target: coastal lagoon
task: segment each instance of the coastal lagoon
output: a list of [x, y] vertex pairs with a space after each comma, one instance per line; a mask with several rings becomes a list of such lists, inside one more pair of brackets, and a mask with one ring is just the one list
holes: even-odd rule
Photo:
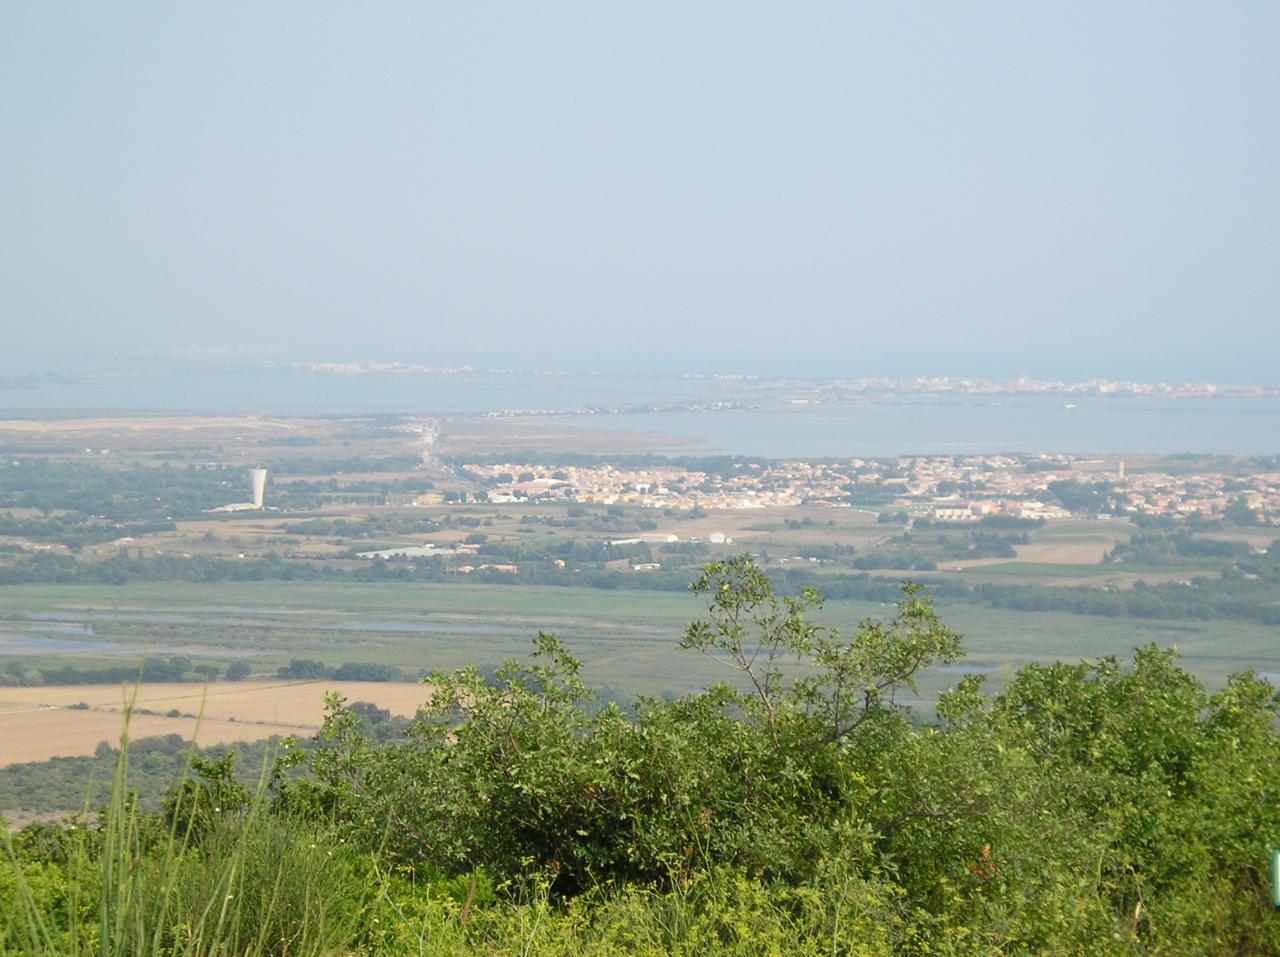
[[259, 367], [161, 363], [132, 369], [0, 377], [0, 417], [43, 416], [93, 410], [99, 414], [252, 414], [294, 416], [408, 415], [465, 416], [514, 411], [551, 424], [681, 439], [689, 452], [801, 458], [1011, 452], [1046, 452], [1268, 456], [1280, 453], [1280, 398], [1212, 397], [1150, 398], [1128, 395], [981, 394], [889, 395], [832, 399], [815, 380], [514, 373], [483, 371], [431, 374], [412, 372], [343, 375], [276, 366]]
[[620, 415], [607, 418], [609, 430], [645, 432], [701, 441], [700, 450], [746, 455], [797, 458], [939, 454], [962, 455], [1002, 452], [1108, 454], [1215, 454], [1239, 456], [1280, 455], [1280, 399], [1088, 397], [1036, 396], [962, 397], [875, 399], [792, 409]]

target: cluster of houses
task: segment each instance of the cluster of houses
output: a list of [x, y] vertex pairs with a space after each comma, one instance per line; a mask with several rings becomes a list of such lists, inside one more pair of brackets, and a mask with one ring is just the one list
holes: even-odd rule
[[1178, 475], [1146, 471], [1126, 473], [1125, 462], [1058, 455], [1035, 456], [989, 455], [985, 456], [927, 456], [874, 459], [856, 458], [834, 462], [743, 463], [727, 475], [664, 465], [632, 468], [609, 465], [559, 467], [512, 463], [468, 466], [467, 474], [485, 488], [480, 494], [491, 503], [572, 501], [576, 503], [684, 509], [759, 509], [810, 505], [851, 508], [865, 498], [948, 522], [976, 521], [991, 515], [1052, 520], [1074, 515], [1064, 502], [1056, 501], [1052, 487], [1056, 482], [1106, 483], [1109, 505], [1104, 514], [1221, 517], [1234, 502], [1241, 501], [1262, 521], [1280, 522], [1280, 473], [1261, 473], [1239, 478], [1213, 473]]
[[[1048, 520], [1074, 517], [1147, 516], [1221, 518], [1233, 503], [1242, 502], [1262, 523], [1280, 523], [1280, 473], [1262, 473], [1234, 477], [1212, 472], [1178, 475], [1155, 471], [1127, 472], [1124, 461], [1088, 460], [1064, 455], [1021, 458], [1010, 456], [984, 456], [960, 461], [950, 458], [894, 459], [885, 473], [864, 473], [861, 478], [880, 477], [883, 486], [901, 490], [894, 504], [942, 522], [977, 521], [989, 515]], [[1078, 513], [1053, 500], [1052, 486], [1061, 481], [1106, 487], [1108, 508], [1101, 512]]]
[[1253, 513], [1260, 523], [1280, 524], [1280, 471], [1235, 478], [1219, 474], [1175, 475], [1152, 473], [1131, 475], [1116, 493], [1122, 511], [1174, 517], [1189, 517], [1195, 513], [1206, 519], [1221, 517], [1232, 504], [1241, 503]]
[[749, 509], [787, 507], [819, 501], [849, 505], [849, 491], [843, 487], [850, 479], [835, 467], [823, 464], [788, 463], [766, 467], [744, 464], [736, 473], [728, 476], [671, 466], [628, 468], [605, 465], [585, 467], [556, 467], [510, 464], [469, 466], [467, 472], [487, 486], [487, 500], [491, 503], [568, 500], [576, 503], [686, 509]]

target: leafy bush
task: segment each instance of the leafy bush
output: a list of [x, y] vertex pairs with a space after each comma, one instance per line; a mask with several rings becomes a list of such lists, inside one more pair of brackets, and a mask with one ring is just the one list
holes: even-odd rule
[[429, 704], [399, 739], [380, 741], [368, 730], [378, 710], [329, 696], [325, 724], [310, 749], [288, 751], [266, 786], [251, 793], [235, 778], [233, 759], [196, 760], [159, 815], [142, 815], [128, 794], [123, 751], [111, 800], [94, 827], [29, 829], [10, 841], [0, 872], [0, 951], [109, 953], [934, 954], [1042, 953], [1259, 955], [1280, 952], [1280, 922], [1271, 911], [1266, 876], [1269, 844], [1280, 827], [1280, 740], [1275, 689], [1246, 673], [1213, 695], [1178, 666], [1173, 652], [1142, 647], [1132, 660], [1027, 666], [993, 696], [972, 676], [939, 698], [936, 722], [923, 723], [899, 702], [921, 669], [960, 656], [960, 638], [938, 620], [925, 593], [908, 584], [890, 621], [866, 620], [847, 638], [808, 621], [821, 599], [812, 589], [778, 597], [765, 574], [745, 557], [707, 565], [693, 586], [708, 610], [684, 632], [683, 645], [723, 663], [734, 680], [674, 701], [642, 700], [629, 710], [593, 706], [578, 663], [550, 634], [539, 635], [530, 661], [432, 676]]

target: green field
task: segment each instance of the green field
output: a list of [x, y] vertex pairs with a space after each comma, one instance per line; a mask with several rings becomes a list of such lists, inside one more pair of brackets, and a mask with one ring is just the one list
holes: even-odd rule
[[[354, 660], [392, 664], [412, 672], [459, 667], [471, 663], [487, 667], [526, 650], [539, 629], [555, 632], [584, 660], [588, 682], [619, 698], [689, 691], [730, 675], [726, 668], [676, 647], [683, 626], [703, 611], [698, 599], [686, 593], [470, 584], [262, 583], [103, 586], [15, 586], [0, 590], [0, 632], [39, 636], [49, 644], [48, 653], [22, 656], [28, 667], [104, 662], [127, 663], [147, 653], [174, 654], [223, 663], [240, 656], [263, 674], [294, 657], [316, 658], [331, 664]], [[970, 665], [993, 674], [992, 680], [1028, 661], [1126, 656], [1139, 644], [1177, 645], [1189, 668], [1213, 686], [1245, 667], [1280, 672], [1280, 648], [1273, 629], [1244, 622], [1170, 622], [1000, 610], [965, 604], [939, 606], [946, 621], [964, 634]], [[869, 602], [832, 601], [817, 615], [822, 624], [849, 633], [862, 618], [892, 615], [892, 607]], [[36, 628], [74, 624], [92, 627], [91, 646], [61, 634], [33, 630], [28, 616], [42, 616]], [[954, 670], [927, 673], [921, 690], [924, 698], [957, 678]]]

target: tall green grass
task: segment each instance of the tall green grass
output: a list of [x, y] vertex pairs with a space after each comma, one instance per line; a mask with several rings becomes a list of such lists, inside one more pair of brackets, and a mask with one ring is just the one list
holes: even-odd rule
[[54, 848], [42, 847], [40, 856], [22, 853], [22, 842], [5, 836], [8, 890], [0, 881], [0, 902], [7, 904], [8, 916], [0, 919], [0, 946], [4, 953], [134, 957], [149, 955], [244, 955], [329, 953], [357, 937], [364, 910], [379, 888], [369, 880], [369, 861], [323, 829], [269, 814], [265, 770], [247, 805], [237, 808], [202, 807], [200, 789], [174, 790], [175, 801], [164, 815], [142, 814], [128, 787], [130, 702], [125, 711], [125, 723], [109, 804], [89, 822], [64, 830]]
[[482, 873], [427, 881], [411, 872], [389, 872], [330, 827], [271, 813], [265, 769], [247, 805], [234, 811], [201, 805], [201, 791], [178, 789], [165, 815], [140, 812], [129, 790], [128, 707], [109, 805], [71, 825], [43, 828], [37, 842], [4, 832], [0, 872], [0, 954], [15, 957], [287, 957], [334, 955], [511, 955], [553, 957], [614, 954], [844, 955], [868, 957], [890, 953], [892, 914], [880, 888], [833, 868], [819, 888], [771, 888], [738, 871], [698, 874], [669, 890], [604, 884], [568, 902], [553, 899], [550, 875], [533, 875], [519, 886], [496, 888]]

